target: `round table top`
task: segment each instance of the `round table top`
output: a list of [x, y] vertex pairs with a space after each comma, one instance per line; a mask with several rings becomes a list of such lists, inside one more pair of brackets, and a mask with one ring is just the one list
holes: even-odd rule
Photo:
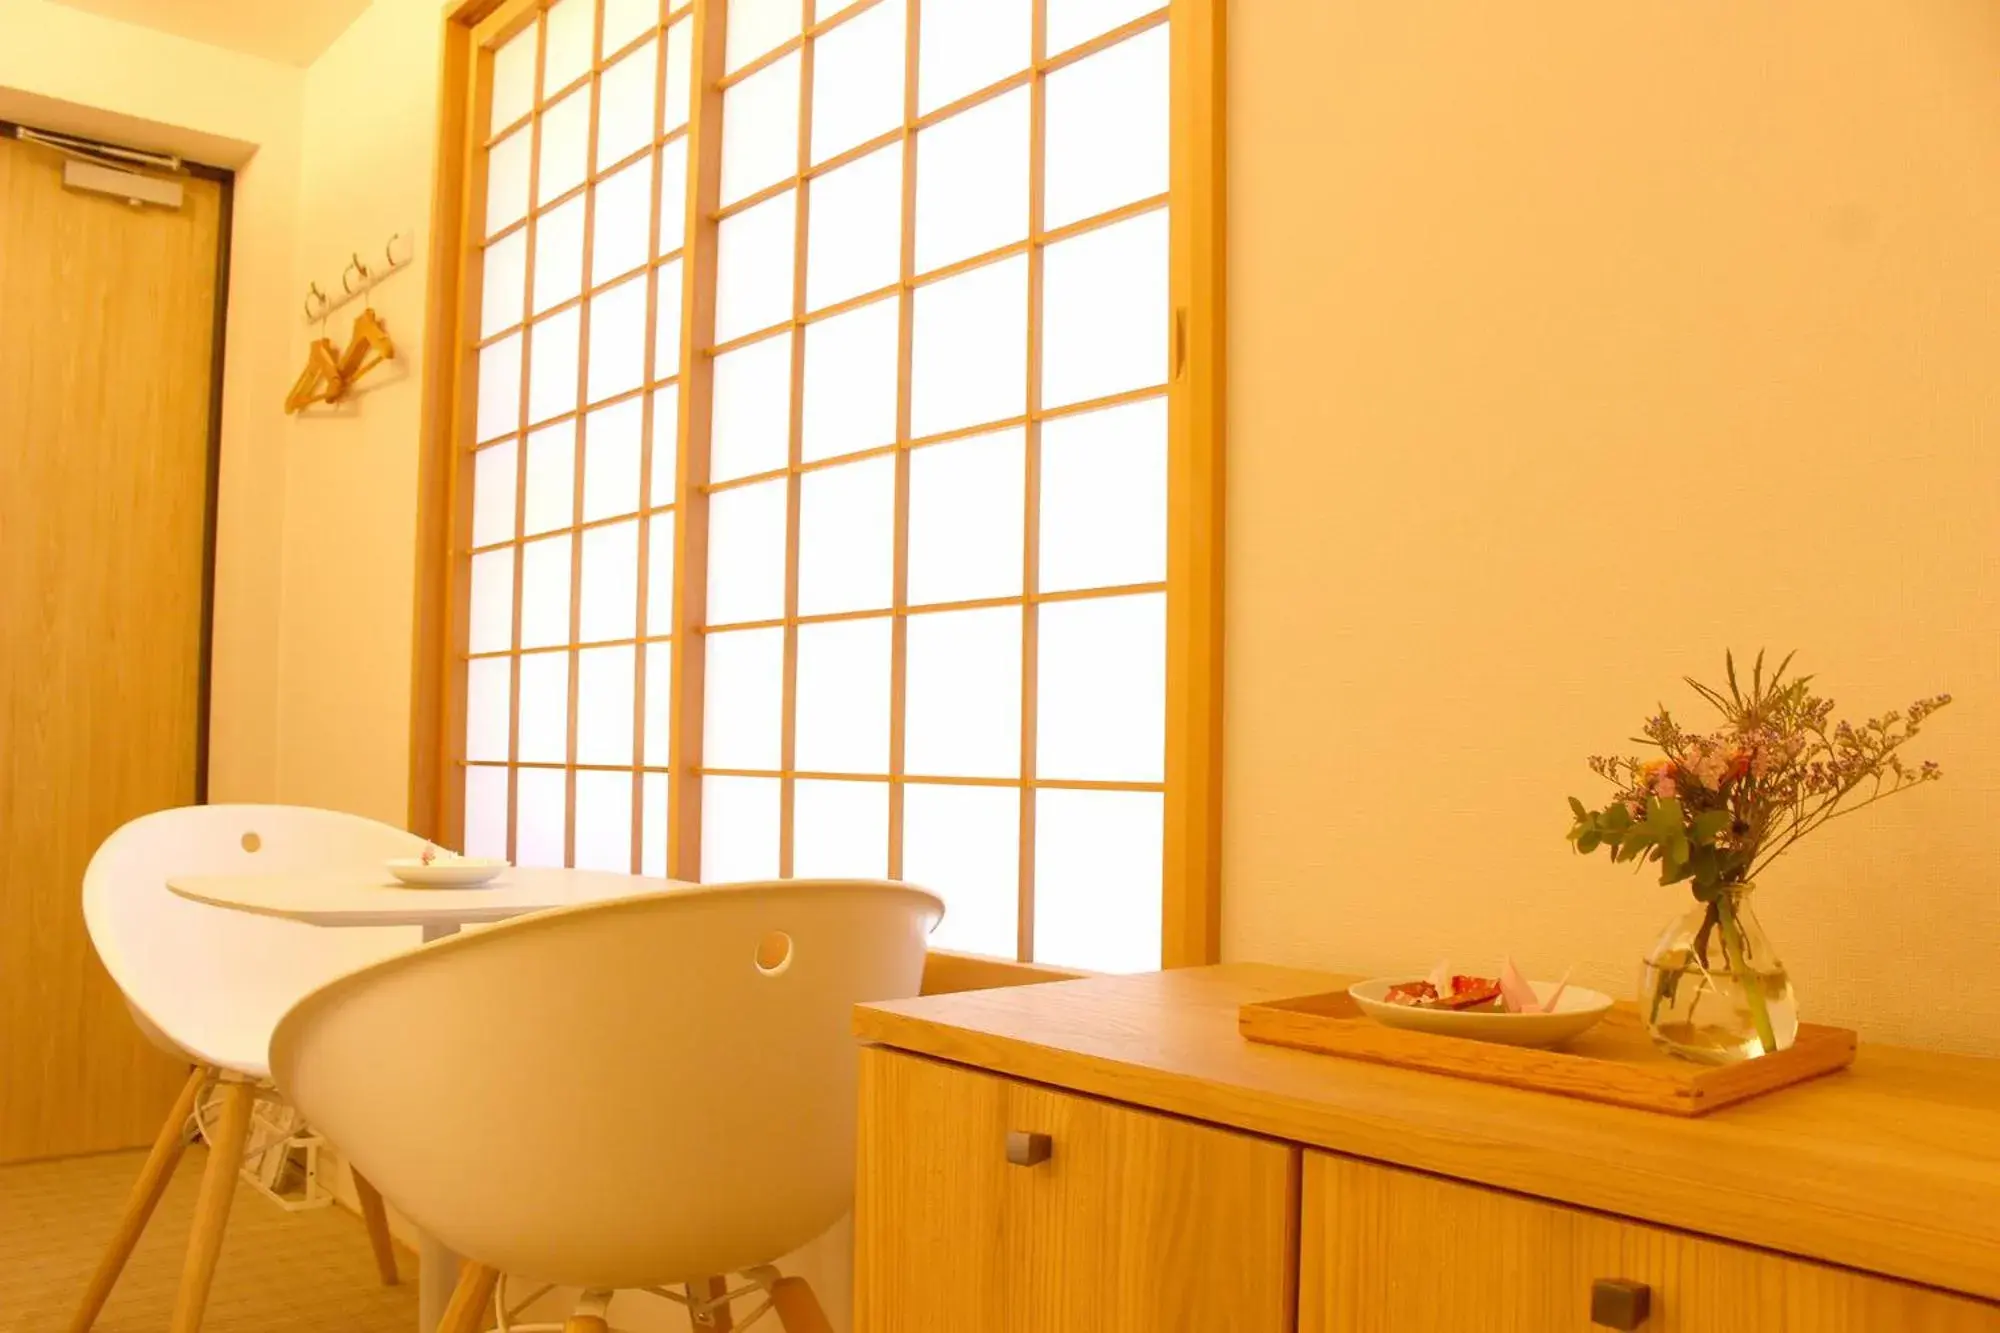
[[512, 867], [487, 884], [469, 888], [412, 887], [399, 883], [384, 869], [227, 876], [187, 876], [168, 878], [167, 887], [178, 896], [213, 906], [330, 927], [417, 925], [435, 930], [503, 920], [541, 910], [693, 887], [691, 882], [613, 872], [552, 868]]

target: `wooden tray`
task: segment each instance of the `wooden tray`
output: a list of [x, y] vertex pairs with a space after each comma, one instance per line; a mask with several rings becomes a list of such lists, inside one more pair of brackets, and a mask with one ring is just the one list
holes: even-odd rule
[[1777, 1054], [1728, 1065], [1702, 1065], [1673, 1057], [1654, 1045], [1634, 1005], [1617, 1003], [1599, 1024], [1560, 1049], [1540, 1050], [1391, 1028], [1366, 1017], [1345, 991], [1243, 1005], [1239, 1012], [1239, 1031], [1249, 1040], [1676, 1115], [1695, 1116], [1843, 1068], [1855, 1058], [1856, 1033], [1845, 1029], [1801, 1023], [1793, 1046]]

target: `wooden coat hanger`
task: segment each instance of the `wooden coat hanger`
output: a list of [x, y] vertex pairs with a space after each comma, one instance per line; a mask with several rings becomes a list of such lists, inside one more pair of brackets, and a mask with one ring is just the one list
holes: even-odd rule
[[370, 371], [395, 356], [394, 344], [371, 306], [365, 309], [355, 322], [348, 347], [341, 356], [338, 368], [346, 386], [350, 387]]
[[294, 414], [315, 403], [336, 403], [348, 395], [359, 380], [396, 355], [395, 347], [380, 316], [369, 306], [356, 318], [345, 349], [336, 345], [325, 334], [332, 310], [356, 300], [366, 300], [380, 281], [412, 263], [412, 258], [397, 259], [394, 247], [403, 234], [398, 231], [384, 246], [384, 261], [373, 269], [354, 252], [341, 274], [342, 296], [330, 296], [311, 282], [304, 304], [307, 323], [320, 325], [320, 336], [309, 346], [307, 361], [286, 398], [286, 411]]
[[347, 382], [341, 370], [342, 358], [340, 351], [325, 335], [324, 318], [327, 298], [319, 292], [316, 284], [311, 284], [306, 302], [306, 313], [311, 319], [313, 299], [317, 296], [321, 304], [322, 334], [309, 346], [307, 362], [285, 399], [285, 412], [293, 414], [316, 402], [333, 402], [345, 392]]
[[[370, 304], [355, 321], [348, 346], [339, 359], [339, 369], [343, 382], [343, 392], [376, 367], [395, 356], [394, 345], [380, 319]], [[359, 275], [362, 283], [359, 294], [365, 295], [375, 283], [375, 277], [356, 254], [351, 256], [350, 269]], [[393, 269], [395, 259], [389, 246], [385, 246], [385, 256]], [[348, 282], [347, 270], [343, 270], [342, 282], [351, 294], [356, 294]]]

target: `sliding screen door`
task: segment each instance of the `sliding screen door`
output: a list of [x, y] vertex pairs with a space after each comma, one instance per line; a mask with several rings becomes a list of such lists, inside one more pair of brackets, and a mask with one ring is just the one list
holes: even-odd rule
[[1169, 801], [1170, 551], [1170, 427], [1188, 315], [1169, 299], [1174, 32], [1167, 9], [1129, 0], [736, 0], [665, 10], [609, 0], [563, 0], [490, 29], [474, 92], [481, 176], [476, 423], [460, 460], [464, 660], [458, 829], [469, 849], [517, 859], [723, 880], [848, 875], [905, 878], [939, 890], [949, 904], [938, 945], [1101, 969], [1159, 966]]
[[564, 0], [542, 15], [530, 11], [484, 62], [472, 133], [483, 138], [483, 199], [471, 216], [484, 237], [475, 298], [477, 348], [471, 455], [460, 460], [458, 484], [470, 490], [464, 528], [463, 842], [469, 849], [535, 864], [665, 873], [672, 599], [692, 20], [661, 24], [658, 5]]

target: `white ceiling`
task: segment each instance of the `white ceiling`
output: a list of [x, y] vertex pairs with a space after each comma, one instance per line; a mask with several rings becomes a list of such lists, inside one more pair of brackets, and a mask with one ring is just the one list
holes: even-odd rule
[[295, 66], [309, 65], [368, 5], [371, 0], [56, 0], [69, 7]]

